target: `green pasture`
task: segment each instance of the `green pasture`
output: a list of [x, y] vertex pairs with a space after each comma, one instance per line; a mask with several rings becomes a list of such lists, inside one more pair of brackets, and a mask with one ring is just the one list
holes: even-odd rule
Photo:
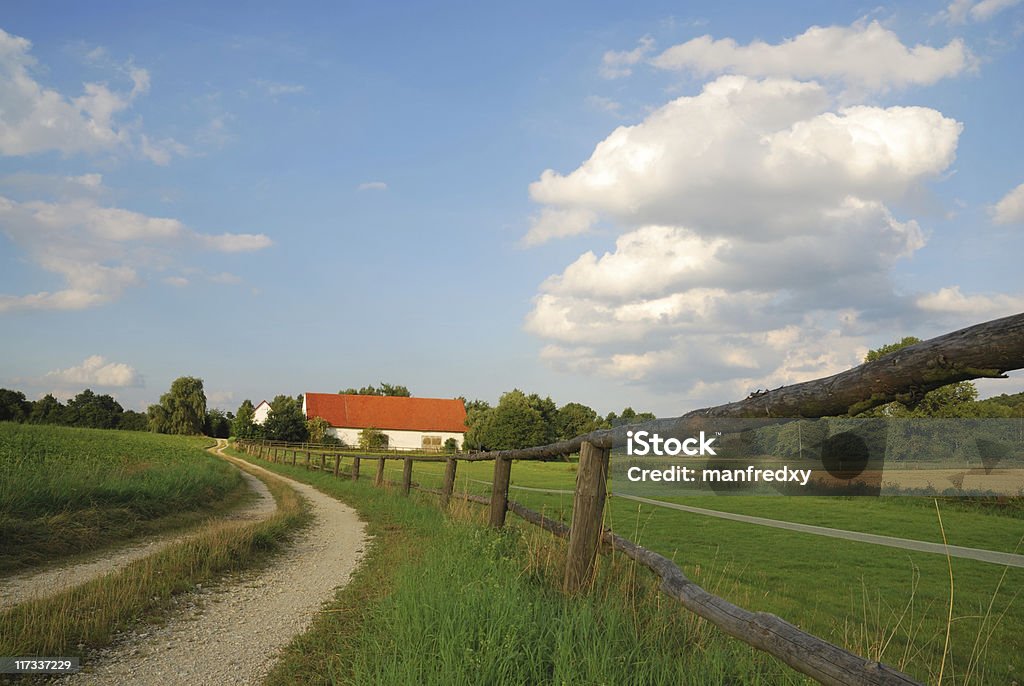
[[[689, 576], [713, 591], [748, 609], [774, 613], [808, 630], [866, 656], [893, 664], [932, 684], [937, 678], [945, 645], [952, 567], [954, 599], [949, 647], [943, 671], [943, 683], [1010, 683], [1021, 678], [1024, 666], [1019, 657], [1024, 641], [1024, 599], [1017, 597], [1024, 586], [1024, 569], [904, 550], [769, 528], [645, 505], [623, 499], [610, 498], [607, 523], [614, 531], [676, 560]], [[942, 543], [942, 537], [934, 499], [913, 497], [859, 498], [709, 496], [676, 500], [696, 506], [791, 521]], [[998, 510], [975, 502], [938, 499], [938, 507], [949, 544], [1021, 553], [1024, 525], [1017, 500]], [[569, 520], [572, 494], [548, 494], [524, 489], [537, 488], [572, 490], [575, 480], [574, 463], [514, 462], [510, 498], [554, 517]], [[494, 463], [459, 463], [457, 491], [487, 495]], [[413, 481], [426, 488], [440, 488], [444, 463], [415, 463]], [[401, 462], [389, 460], [387, 474], [392, 481], [400, 478]], [[362, 473], [373, 477], [372, 461], [363, 461]]]

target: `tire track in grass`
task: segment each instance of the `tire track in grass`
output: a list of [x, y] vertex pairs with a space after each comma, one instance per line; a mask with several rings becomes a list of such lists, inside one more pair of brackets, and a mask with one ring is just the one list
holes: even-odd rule
[[[0, 579], [0, 611], [25, 601], [54, 594], [123, 568], [135, 561], [159, 552], [170, 546], [187, 540], [195, 534], [188, 531], [156, 536], [115, 549], [77, 556], [70, 562], [40, 570], [21, 573]], [[249, 488], [257, 497], [255, 501], [218, 519], [224, 521], [266, 519], [277, 509], [274, 498], [261, 480], [243, 470], [241, 473]], [[222, 457], [227, 443], [218, 441], [218, 445], [207, 450]]]

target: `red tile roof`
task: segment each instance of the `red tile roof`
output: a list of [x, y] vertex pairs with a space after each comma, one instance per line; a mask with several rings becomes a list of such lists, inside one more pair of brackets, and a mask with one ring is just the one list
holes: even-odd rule
[[306, 393], [305, 398], [307, 418], [323, 417], [332, 427], [361, 429], [371, 427], [382, 429], [463, 433], [467, 430], [465, 424], [466, 414], [463, 402], [458, 399], [413, 398], [405, 397], [331, 394], [327, 393]]

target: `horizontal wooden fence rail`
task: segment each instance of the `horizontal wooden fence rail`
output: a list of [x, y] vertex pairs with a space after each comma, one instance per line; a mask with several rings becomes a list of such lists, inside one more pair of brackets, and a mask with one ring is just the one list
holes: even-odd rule
[[[566, 593], [576, 593], [591, 581], [601, 543], [649, 568], [661, 580], [661, 591], [730, 635], [780, 659], [790, 667], [824, 684], [851, 686], [903, 686], [919, 682], [889, 666], [866, 659], [804, 631], [771, 614], [750, 612], [710, 593], [690, 580], [675, 563], [659, 554], [602, 528], [611, 448], [624, 443], [627, 430], [669, 433], [694, 426], [694, 422], [709, 418], [812, 418], [857, 413], [896, 399], [912, 405], [927, 392], [944, 385], [970, 379], [1001, 377], [1008, 371], [1024, 368], [1024, 313], [966, 328], [901, 349], [877, 360], [830, 377], [756, 393], [741, 401], [693, 411], [678, 417], [593, 432], [569, 440], [522, 449], [434, 455], [357, 450], [323, 444], [297, 444], [249, 439], [237, 440], [238, 447], [250, 455], [274, 461], [296, 463], [297, 454], [304, 453], [306, 468], [329, 472], [328, 461], [333, 459], [333, 474], [339, 477], [342, 458], [351, 458], [350, 478], [358, 479], [361, 459], [377, 459], [375, 486], [395, 483], [384, 480], [386, 460], [403, 460], [402, 481], [397, 484], [406, 496], [413, 488], [439, 496], [446, 507], [453, 495], [458, 461], [494, 461], [490, 498], [466, 493], [458, 497], [488, 506], [490, 526], [503, 527], [507, 511], [569, 542], [563, 585]], [[508, 499], [513, 460], [549, 460], [580, 453], [571, 524], [553, 520]], [[442, 489], [421, 488], [412, 480], [415, 461], [446, 462]], [[320, 456], [319, 463], [311, 462], [311, 453]]]

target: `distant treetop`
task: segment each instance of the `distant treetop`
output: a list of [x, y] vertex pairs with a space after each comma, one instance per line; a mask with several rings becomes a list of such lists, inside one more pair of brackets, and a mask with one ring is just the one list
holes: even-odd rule
[[342, 395], [363, 395], [386, 396], [411, 397], [411, 393], [407, 387], [403, 385], [394, 385], [382, 382], [377, 386], [370, 385], [359, 389], [349, 388], [338, 392]]

